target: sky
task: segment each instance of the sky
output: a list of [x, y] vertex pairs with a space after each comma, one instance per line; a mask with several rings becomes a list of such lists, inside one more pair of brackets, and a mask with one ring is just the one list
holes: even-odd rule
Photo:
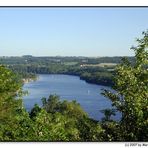
[[9, 8], [0, 7], [0, 56], [20, 56], [24, 55], [43, 56], [85, 56], [89, 57], [112, 56], [133, 56], [134, 52], [130, 48], [131, 46], [136, 45], [136, 38], [140, 38], [142, 32], [148, 29], [148, 7], [123, 7], [125, 8], [119, 7], [86, 7], [77, 8], [67, 7], [46, 7], [42, 8], [32, 7], [25, 8], [17, 7], [13, 7]]

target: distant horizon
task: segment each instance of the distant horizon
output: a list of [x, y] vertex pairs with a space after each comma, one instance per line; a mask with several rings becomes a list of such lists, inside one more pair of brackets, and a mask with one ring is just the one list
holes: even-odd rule
[[148, 30], [148, 18], [148, 7], [138, 8], [131, 8], [124, 7], [120, 8], [106, 7], [101, 8], [99, 7], [94, 7], [82, 8], [84, 7], [74, 8], [65, 7], [63, 8], [53, 8], [49, 7], [41, 8], [31, 8], [33, 7], [25, 8], [13, 7], [7, 8], [0, 8], [0, 33], [1, 31], [0, 40], [1, 41], [0, 48], [0, 55], [9, 56], [14, 56], [31, 55], [39, 57], [48, 55], [53, 56], [59, 55], [62, 56], [76, 56], [93, 57], [100, 56], [98, 57], [112, 56], [110, 57], [119, 56], [133, 56], [135, 52], [129, 49], [134, 45], [136, 46], [136, 38], [140, 38], [143, 31]]
[[57, 55], [53, 56], [55, 55], [49, 56], [46, 55], [46, 56], [45, 55], [41, 56], [27, 55], [19, 55], [21, 56], [16, 55], [10, 56], [12, 55], [8, 56], [1, 55], [0, 57], [26, 57], [24, 56], [28, 57], [26, 56], [30, 57], [29, 56], [33, 57], [78, 57], [91, 58], [96, 58], [109, 57], [135, 57], [133, 56], [119, 56], [121, 55], [117, 56], [80, 56], [82, 55], [78, 56], [67, 56], [61, 55], [63, 56]]

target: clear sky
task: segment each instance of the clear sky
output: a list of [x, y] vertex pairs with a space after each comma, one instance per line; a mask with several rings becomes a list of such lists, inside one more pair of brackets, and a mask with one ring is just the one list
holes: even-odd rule
[[31, 8], [4, 8], [0, 7], [0, 56], [19, 56], [23, 55], [44, 56], [58, 56], [56, 55], [65, 56], [132, 56], [134, 51], [130, 50], [131, 45], [136, 45], [135, 39], [141, 36], [141, 32], [148, 29], [148, 8], [109, 8], [70, 8]]

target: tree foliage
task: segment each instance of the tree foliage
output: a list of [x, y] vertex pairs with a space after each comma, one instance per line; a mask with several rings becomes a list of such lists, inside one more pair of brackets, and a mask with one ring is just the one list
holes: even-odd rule
[[[67, 102], [69, 101], [61, 101], [59, 96], [54, 95], [50, 95], [48, 99], [44, 98], [42, 100], [43, 106], [41, 107], [35, 104], [30, 113], [23, 108], [21, 99], [18, 98], [23, 94], [21, 89], [22, 85], [20, 78], [15, 74], [4, 66], [0, 66], [0, 141], [147, 141], [148, 139], [147, 132], [148, 134], [148, 70], [147, 72], [148, 64], [148, 31], [143, 33], [143, 39], [137, 39], [138, 45], [139, 46], [131, 48], [135, 50], [135, 63], [131, 63], [125, 58], [121, 64], [116, 67], [115, 85], [113, 86], [114, 92], [106, 90], [102, 94], [109, 98], [112, 102], [113, 109], [107, 109], [102, 111], [105, 116], [101, 121], [96, 121], [88, 117], [79, 104], [75, 101]], [[120, 112], [122, 116], [120, 122], [111, 120], [111, 115], [115, 115], [115, 109]], [[85, 71], [84, 76], [89, 78], [91, 77], [89, 71], [94, 72], [94, 69], [85, 69], [83, 72]], [[34, 60], [38, 60], [27, 56], [28, 60], [34, 64]], [[91, 58], [88, 62], [95, 62]], [[42, 59], [38, 59], [42, 64]], [[65, 59], [67, 63], [70, 59]], [[100, 75], [95, 71], [96, 75]], [[79, 72], [76, 69], [75, 73]]]
[[138, 45], [137, 47], [133, 47], [132, 49], [134, 49], [135, 53], [135, 63], [131, 64], [127, 59], [123, 59], [123, 60], [122, 64], [118, 65], [116, 68], [115, 86], [113, 88], [116, 92], [117, 93], [113, 93], [109, 91], [106, 90], [102, 93], [112, 101], [112, 105], [116, 107], [119, 112], [121, 112], [122, 116], [120, 123], [121, 132], [123, 137], [123, 140], [128, 141], [148, 140], [147, 134], [145, 133], [148, 133], [147, 126], [148, 128], [148, 73], [147, 69], [148, 59], [148, 30], [147, 32], [143, 32], [143, 38], [141, 39], [137, 39]]
[[16, 75], [9, 70], [3, 66], [0, 66], [0, 122], [2, 123], [6, 121], [6, 119], [9, 120], [15, 113], [16, 109], [21, 107], [21, 100], [19, 100], [19, 98], [16, 100], [13, 98], [20, 95], [19, 94], [21, 93], [21, 84], [19, 80]]

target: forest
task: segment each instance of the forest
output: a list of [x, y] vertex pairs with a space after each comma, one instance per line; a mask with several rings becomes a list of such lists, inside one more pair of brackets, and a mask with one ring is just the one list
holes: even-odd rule
[[[0, 66], [0, 141], [46, 141], [50, 142], [57, 141], [71, 141], [98, 142], [129, 141], [148, 141], [148, 87], [147, 88], [148, 80], [148, 73], [147, 69], [148, 59], [148, 31], [145, 31], [141, 39], [137, 39], [138, 45], [132, 48], [135, 52], [135, 56], [131, 58], [123, 58], [119, 57], [109, 58], [110, 57], [101, 58], [67, 57], [50, 57], [45, 58], [39, 57], [33, 57], [29, 55], [21, 57], [1, 57], [0, 60], [1, 65]], [[87, 113], [84, 112], [79, 103], [75, 101], [67, 102], [69, 101], [60, 101], [60, 97], [55, 95], [51, 95], [47, 98], [42, 98], [42, 105], [40, 108], [36, 103], [30, 112], [26, 111], [22, 104], [22, 98], [24, 94], [22, 88], [23, 84], [21, 80], [25, 77], [33, 77], [39, 73], [57, 73], [77, 75], [81, 78], [91, 82], [100, 84], [103, 83], [105, 84], [109, 82], [112, 83], [111, 88], [116, 91], [114, 93], [107, 90], [102, 90], [102, 94], [112, 102], [112, 109], [108, 109], [102, 110], [104, 116], [101, 121], [94, 120], [88, 117]], [[120, 112], [122, 116], [120, 121], [115, 121], [111, 119], [111, 116], [116, 114], [116, 110]], [[102, 67], [102, 63], [113, 63], [115, 64], [103, 65]]]
[[[30, 77], [35, 78], [36, 73], [37, 74], [61, 74], [76, 75], [87, 82], [97, 84], [109, 86], [113, 86], [113, 82], [112, 79], [114, 74], [114, 69], [116, 65], [117, 64], [121, 63], [121, 59], [124, 57], [100, 57], [96, 58], [84, 57], [34, 57], [30, 55], [24, 55], [26, 56], [18, 57], [0, 57], [0, 64], [5, 65], [9, 68], [16, 73], [17, 73], [24, 78]], [[134, 57], [125, 57], [132, 63], [134, 62]]]

